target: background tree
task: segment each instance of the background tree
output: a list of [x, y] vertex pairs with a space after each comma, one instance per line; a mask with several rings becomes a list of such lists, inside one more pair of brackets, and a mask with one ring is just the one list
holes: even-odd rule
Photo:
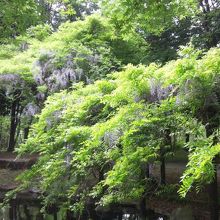
[[1, 1], [0, 5], [1, 9], [0, 18], [0, 43], [5, 41], [8, 38], [13, 38], [25, 32], [27, 28], [28, 28], [32, 25], [36, 25], [40, 22], [45, 22], [44, 16], [41, 12], [40, 4], [39, 6], [34, 0], [23, 1], [23, 0], [19, 1], [13, 0], [11, 1]]
[[141, 35], [146, 41], [149, 46], [148, 51], [141, 61], [139, 62], [148, 64], [154, 62], [164, 63], [170, 60], [178, 58], [178, 51], [180, 46], [190, 42], [191, 41], [196, 48], [202, 49], [206, 50], [217, 45], [220, 41], [219, 30], [219, 2], [214, 0], [212, 1], [181, 1], [177, 4], [173, 1], [161, 1], [156, 3], [155, 1], [139, 1], [138, 3], [135, 1], [122, 1], [118, 0], [111, 4], [109, 1], [101, 1], [103, 6], [102, 10], [104, 14], [111, 18], [112, 22], [119, 31], [126, 31], [130, 29], [133, 29]]

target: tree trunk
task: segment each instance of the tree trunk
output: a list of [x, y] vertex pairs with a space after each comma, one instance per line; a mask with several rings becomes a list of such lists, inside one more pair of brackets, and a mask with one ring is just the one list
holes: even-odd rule
[[[140, 220], [148, 220], [152, 219], [152, 212], [153, 214], [152, 210], [151, 210], [147, 208], [146, 199], [146, 194], [145, 196], [146, 190], [144, 194], [143, 192], [143, 195], [141, 201], [140, 201], [138, 209], [139, 209], [139, 216]], [[150, 170], [150, 165], [148, 162], [144, 168], [143, 167], [144, 171], [143, 174], [144, 176], [142, 177], [149, 179], [151, 175]]]
[[163, 185], [166, 184], [166, 174], [165, 163], [165, 159], [163, 154], [161, 157], [161, 158], [160, 175], [161, 173], [161, 182], [159, 182]]
[[16, 113], [18, 102], [19, 101], [15, 100], [12, 102], [11, 109], [11, 116], [10, 131], [9, 141], [7, 151], [10, 152], [14, 151], [15, 143], [15, 137], [17, 125], [17, 120]]
[[145, 176], [146, 178], [150, 178], [150, 166], [148, 162], [146, 165], [146, 171]]
[[139, 212], [140, 220], [146, 220], [147, 215], [146, 210], [146, 200], [147, 199], [143, 198], [140, 203], [140, 211]]
[[123, 220], [123, 214], [119, 214], [117, 217], [118, 220]]
[[28, 137], [29, 131], [29, 126], [25, 128], [24, 129], [24, 139], [25, 141]]
[[155, 219], [154, 215], [154, 211], [150, 209], [147, 208], [146, 199], [147, 198], [143, 198], [140, 203], [140, 205], [139, 210], [140, 208], [139, 215], [139, 219], [142, 220], [153, 220]]
[[55, 220], [59, 219], [57, 217], [57, 212], [54, 212], [53, 217], [54, 215], [53, 219]]
[[[213, 182], [208, 185], [209, 196], [210, 206], [210, 219], [213, 220], [218, 220], [219, 218], [219, 213], [218, 196], [218, 190], [217, 173], [217, 155], [213, 160], [212, 162], [214, 166], [214, 173]], [[211, 125], [209, 126], [207, 126], [206, 131], [207, 137], [211, 136], [213, 133], [213, 129]], [[217, 140], [214, 136], [213, 142], [214, 146], [217, 142]]]
[[25, 141], [28, 137], [30, 129], [30, 125], [32, 124], [33, 118], [32, 116], [30, 120], [28, 123], [27, 127], [24, 128], [24, 139]]
[[174, 144], [172, 144], [172, 139], [170, 134], [170, 132], [171, 134], [170, 129], [166, 129], [165, 132], [165, 145], [164, 147], [161, 147], [160, 152], [160, 160], [161, 164], [160, 169], [160, 174], [161, 180], [160, 184], [164, 185], [165, 183], [166, 185], [166, 172], [165, 161], [165, 157], [166, 151], [165, 146], [168, 146], [170, 147], [170, 150], [174, 151], [175, 145], [174, 147], [175, 143], [175, 139], [174, 142]]
[[205, 2], [206, 12], [210, 12], [210, 9], [209, 0], [205, 0]]
[[210, 218], [213, 220], [218, 220], [219, 218], [219, 213], [218, 196], [218, 191], [217, 174], [217, 169], [216, 158], [214, 158], [213, 162], [215, 170], [214, 174], [214, 178], [212, 183], [210, 183], [208, 189], [209, 187], [210, 204]]
[[[36, 216], [36, 220], [44, 220], [43, 214], [41, 213], [40, 213]], [[26, 218], [29, 219], [31, 218]]]
[[66, 215], [66, 220], [75, 220], [77, 219], [73, 217], [73, 213], [70, 212], [72, 211], [67, 210]]
[[96, 207], [95, 203], [87, 206], [88, 218], [89, 219], [99, 220], [100, 218], [100, 216], [98, 215], [96, 211]]
[[10, 220], [17, 220], [16, 205], [14, 201], [12, 201], [11, 203], [10, 201], [9, 215]]
[[[21, 127], [21, 117], [23, 110], [23, 109], [19, 103], [19, 99], [17, 102], [16, 117], [16, 133], [15, 142], [16, 144], [19, 140], [19, 138]], [[20, 141], [21, 143], [22, 141], [22, 137]]]

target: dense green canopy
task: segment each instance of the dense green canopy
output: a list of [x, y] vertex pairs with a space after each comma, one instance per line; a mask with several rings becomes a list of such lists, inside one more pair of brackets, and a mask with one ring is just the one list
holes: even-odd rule
[[[3, 90], [2, 95], [8, 94], [6, 100], [10, 99], [16, 101], [16, 105], [20, 106], [17, 111], [16, 115], [25, 115], [29, 108], [35, 106], [34, 112], [42, 106], [44, 101], [48, 95], [53, 93], [62, 89], [68, 89], [73, 83], [82, 81], [86, 84], [90, 84], [96, 80], [104, 77], [111, 72], [121, 69], [123, 65], [130, 63], [137, 64], [144, 54], [147, 48], [146, 42], [135, 32], [130, 32], [128, 36], [119, 35], [112, 24], [106, 19], [99, 16], [90, 16], [84, 21], [78, 21], [73, 23], [67, 22], [62, 24], [57, 32], [52, 34], [51, 26], [47, 25], [40, 25], [28, 29], [27, 34], [16, 38], [11, 44], [0, 45], [0, 86]], [[16, 90], [21, 90], [22, 98], [22, 103], [16, 99], [18, 91]], [[21, 123], [16, 125], [14, 129], [19, 132], [19, 126], [26, 123], [26, 118], [24, 123], [20, 120]], [[14, 140], [12, 147], [19, 141]], [[31, 99], [25, 91], [32, 95]], [[11, 108], [10, 103], [6, 108]], [[21, 131], [19, 135], [24, 136]], [[25, 124], [24, 128], [29, 127]], [[16, 131], [14, 131], [13, 136], [15, 135]], [[27, 136], [24, 131], [25, 138]], [[21, 137], [20, 143], [23, 138]]]
[[196, 14], [198, 5], [197, 1], [186, 0], [174, 1], [163, 0], [161, 1], [147, 0], [149, 1], [142, 0], [138, 1], [134, 0], [127, 0], [123, 1], [119, 0], [109, 1], [105, 0], [101, 0], [103, 7], [103, 12], [110, 16], [114, 23], [119, 26], [123, 28], [129, 28], [133, 27], [146, 30], [149, 32], [161, 33], [161, 32], [172, 24], [175, 19], [177, 23], [179, 19], [183, 19], [184, 17], [189, 16]]
[[[53, 95], [49, 97], [44, 108], [38, 118], [38, 122], [32, 126], [31, 134], [27, 142], [18, 149], [19, 153], [28, 152], [38, 152], [41, 156], [38, 163], [29, 171], [21, 177], [25, 184], [38, 187], [47, 194], [46, 201], [51, 202], [61, 198], [69, 202], [73, 201], [75, 208], [79, 211], [84, 203], [88, 203], [92, 198], [102, 205], [118, 202], [124, 202], [133, 199], [141, 199], [151, 188], [150, 181], [152, 177], [146, 177], [145, 170], [148, 163], [154, 163], [170, 155], [175, 156], [175, 152], [183, 147], [190, 151], [188, 167], [183, 176], [180, 191], [180, 195], [184, 196], [194, 184], [198, 187], [205, 183], [212, 181], [214, 170], [212, 160], [220, 151], [219, 145], [213, 146], [213, 136], [208, 137], [206, 133], [207, 119], [214, 132], [218, 127], [215, 122], [219, 120], [219, 110], [218, 101], [209, 97], [219, 97], [216, 86], [219, 80], [220, 64], [220, 49], [212, 49], [200, 59], [196, 58], [202, 54], [186, 48], [184, 52], [184, 58], [169, 63], [162, 67], [152, 64], [147, 67], [141, 66], [135, 67], [131, 65], [127, 66], [124, 71], [109, 75], [107, 80], [100, 80], [85, 87], [81, 84], [75, 84], [70, 92], [64, 91]], [[215, 116], [206, 109], [215, 104]], [[184, 139], [189, 134], [189, 140]], [[63, 179], [69, 179], [64, 183]], [[199, 167], [194, 164], [200, 163]]]
[[[74, 217], [90, 218], [92, 214], [116, 204], [136, 203], [143, 207], [143, 200], [150, 196], [156, 197], [161, 195], [175, 199], [184, 198], [193, 190], [199, 191], [207, 184], [217, 188], [216, 164], [220, 151], [219, 136], [220, 102], [220, 31], [220, 6], [218, 0], [202, 1], [162, 0], [115, 0], [111, 1], [55, 0], [1, 1], [0, 27], [0, 148], [9, 151], [16, 149], [19, 155], [37, 153], [39, 159], [35, 165], [19, 177], [21, 184], [8, 198], [21, 190], [32, 189], [39, 191], [45, 209], [54, 205], [71, 212]], [[179, 160], [179, 153], [187, 165], [178, 184], [166, 184], [166, 161]], [[212, 204], [218, 206], [218, 197], [213, 190], [209, 197]], [[153, 165], [160, 166], [159, 178], [150, 170]], [[211, 211], [211, 218], [218, 215], [218, 209]]]

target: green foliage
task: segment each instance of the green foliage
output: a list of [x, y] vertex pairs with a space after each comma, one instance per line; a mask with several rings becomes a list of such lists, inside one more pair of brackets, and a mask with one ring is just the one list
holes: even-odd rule
[[212, 182], [216, 171], [213, 162], [214, 158], [220, 153], [220, 148], [219, 144], [213, 146], [211, 138], [207, 139], [203, 137], [202, 139], [194, 141], [192, 143], [193, 145], [189, 157], [189, 161], [187, 165], [187, 168], [182, 177], [181, 184], [181, 188], [179, 189], [179, 193], [181, 197], [185, 197], [188, 192], [194, 187], [195, 187], [197, 192], [201, 190], [201, 189], [204, 185]]
[[42, 17], [40, 19], [40, 6], [34, 0], [30, 0], [26, 1], [22, 0], [16, 1], [18, 0], [13, 0], [11, 1], [1, 1], [0, 4], [1, 9], [0, 18], [0, 24], [1, 22], [0, 31], [0, 41], [1, 43], [5, 41], [7, 42], [7, 38], [12, 38], [21, 34], [25, 32], [27, 28], [28, 28], [32, 25], [36, 25], [40, 22], [44, 22], [43, 17], [45, 16], [41, 14]]
[[161, 198], [159, 199], [164, 199], [172, 201], [176, 201], [180, 202], [181, 201], [181, 197], [180, 199], [178, 193], [179, 184], [170, 184], [168, 185], [161, 185], [158, 187], [158, 191], [156, 193], [156, 197]]
[[[49, 97], [36, 123], [32, 126], [31, 133], [26, 143], [16, 150], [22, 154], [28, 152], [36, 152], [41, 155], [37, 164], [20, 178], [23, 182], [35, 185], [45, 194], [44, 204], [62, 198], [63, 203], [67, 203], [74, 209], [80, 211], [92, 198], [101, 205], [140, 199], [147, 193], [152, 193], [152, 188], [154, 184], [150, 178], [146, 176], [146, 166], [150, 163], [158, 163], [162, 159], [175, 154], [180, 148], [188, 148], [190, 153], [188, 165], [182, 180], [182, 186], [179, 192], [183, 197], [194, 184], [199, 188], [203, 183], [212, 181], [214, 169], [212, 163], [213, 157], [219, 153], [219, 145], [212, 146], [212, 137], [206, 138], [206, 128], [202, 123], [206, 124], [200, 113], [211, 94], [216, 93], [216, 88], [219, 71], [219, 49], [212, 49], [207, 54], [202, 56], [200, 52], [186, 47], [182, 53], [183, 58], [169, 63], [162, 67], [152, 64], [147, 67], [141, 66], [135, 67], [129, 64], [123, 71], [113, 73], [104, 80], [99, 80], [90, 85], [84, 86], [80, 83], [73, 86], [69, 92], [65, 90]], [[187, 142], [185, 135], [190, 136]]]
[[[136, 57], [129, 58], [129, 54], [118, 54], [115, 52], [118, 45], [123, 44], [125, 48], [131, 53], [135, 52], [138, 60], [144, 52], [143, 48], [139, 49], [139, 45], [145, 45], [142, 39], [135, 33], [130, 33], [131, 39], [125, 39], [122, 35], [118, 35], [114, 27], [109, 23], [108, 19], [95, 15], [86, 18], [84, 21], [79, 21], [71, 23], [67, 22], [62, 24], [57, 32], [53, 33], [49, 25], [45, 25], [31, 26], [27, 31], [26, 35], [20, 36], [13, 40], [9, 41], [11, 44], [0, 45], [0, 85], [6, 85], [10, 88], [4, 88], [4, 93], [13, 86], [19, 89], [24, 87], [32, 93], [31, 99], [22, 95], [22, 102], [28, 104], [28, 102], [36, 104], [41, 107], [48, 95], [61, 90], [70, 88], [74, 83], [83, 82], [88, 85], [98, 79], [105, 78], [108, 74], [121, 68], [121, 63], [126, 64], [129, 62], [137, 62]], [[21, 113], [19, 113], [20, 120], [23, 127], [28, 129], [28, 124], [25, 127], [25, 123], [29, 122], [33, 119], [26, 120], [27, 116], [23, 117], [25, 106], [22, 105]], [[16, 83], [12, 80], [12, 75], [20, 79], [21, 83]], [[10, 102], [8, 107], [10, 110]]]
[[[14, 91], [20, 91], [20, 128], [24, 129], [33, 119], [23, 111], [28, 105], [37, 104], [44, 107], [33, 124], [27, 141], [17, 149], [18, 154], [37, 153], [41, 156], [37, 163], [19, 177], [22, 184], [16, 191], [32, 187], [37, 188], [41, 191], [45, 207], [59, 201], [58, 205], [70, 208], [76, 212], [82, 212], [85, 206], [92, 201], [99, 205], [107, 205], [141, 199], [147, 195], [158, 195], [176, 192], [176, 186], [154, 188], [160, 184], [148, 171], [149, 164], [162, 163], [167, 157], [175, 156], [176, 150], [189, 149], [189, 161], [181, 181], [180, 195], [184, 198], [194, 185], [198, 190], [206, 183], [210, 183], [213, 179], [215, 171], [213, 160], [220, 152], [219, 144], [213, 143], [219, 128], [220, 95], [219, 91], [220, 49], [216, 48], [211, 49], [206, 53], [191, 46], [180, 47], [177, 60], [169, 62], [163, 66], [153, 63], [147, 66], [142, 65], [132, 66], [140, 63], [165, 62], [177, 56], [178, 42], [165, 43], [170, 37], [177, 38], [181, 37], [181, 21], [186, 29], [191, 27], [192, 23], [186, 17], [197, 13], [195, 1], [133, 1], [116, 0], [112, 2], [103, 0], [104, 12], [111, 20], [97, 15], [89, 16], [83, 20], [63, 23], [56, 32], [52, 33], [52, 28], [48, 25], [31, 26], [40, 23], [34, 12], [27, 23], [27, 16], [33, 9], [39, 14], [38, 6], [29, 0], [24, 8], [18, 3], [13, 2], [13, 7], [21, 8], [22, 24], [11, 24], [14, 15], [3, 9], [4, 19], [0, 16], [0, 21], [10, 26], [0, 37], [16, 36], [27, 29], [26, 34], [13, 40], [8, 40], [9, 44], [0, 45], [0, 85], [2, 102], [0, 128], [4, 135], [9, 123], [8, 117], [11, 103], [16, 97]], [[81, 8], [86, 6], [70, 0], [59, 3], [64, 7], [60, 15], [71, 20], [82, 17]], [[199, 43], [195, 37], [191, 42], [198, 47], [207, 48]], [[53, 5], [58, 1], [47, 1]], [[190, 40], [187, 34], [184, 42]], [[157, 41], [152, 41], [152, 37], [156, 37]], [[158, 54], [153, 54], [156, 47]], [[27, 98], [27, 94], [33, 95]]]
[[33, 26], [27, 29], [27, 35], [28, 37], [35, 38], [40, 41], [44, 40], [45, 38], [49, 36], [52, 32], [52, 27], [49, 25], [36, 25], [38, 26]]
[[3, 151], [6, 149], [9, 137], [8, 131], [10, 127], [10, 122], [9, 117], [1, 116], [0, 117], [0, 150]]
[[[41, 76], [44, 77], [49, 77], [56, 70], [61, 70], [69, 65], [71, 69], [79, 75], [84, 75], [81, 80], [83, 81], [87, 78], [90, 80], [100, 79], [110, 72], [118, 69], [121, 63], [126, 64], [130, 62], [137, 63], [140, 58], [144, 53], [144, 47], [145, 43], [141, 37], [134, 33], [131, 33], [132, 38], [128, 39], [123, 38], [123, 36], [119, 36], [113, 26], [109, 24], [108, 20], [97, 16], [92, 16], [83, 21], [79, 21], [72, 23], [67, 22], [61, 25], [58, 31], [50, 36], [51, 30], [49, 25], [37, 25], [39, 26], [29, 28], [26, 36], [22, 36], [17, 38], [9, 44], [0, 46], [0, 73], [6, 74], [8, 73], [12, 73], [21, 75], [23, 79], [34, 82], [33, 75], [38, 74], [40, 70], [44, 68], [48, 76]], [[124, 47], [120, 50], [127, 50], [130, 54], [115, 53], [120, 44], [124, 44]], [[137, 54], [137, 58], [129, 55], [134, 52]], [[45, 69], [44, 65], [48, 65], [49, 62], [49, 69]], [[139, 49], [141, 44], [143, 48]], [[72, 63], [71, 65], [67, 63]]]
[[197, 2], [191, 1], [165, 1], [167, 0], [161, 1], [156, 1], [152, 0], [147, 2], [143, 0], [139, 1], [138, 2], [134, 0], [128, 1], [124, 1], [118, 0], [110, 2], [105, 0], [102, 0], [101, 2], [103, 6], [103, 10], [105, 14], [109, 16], [115, 24], [117, 26], [121, 28], [126, 28], [126, 29], [134, 27], [143, 29], [149, 32], [159, 33], [172, 24], [174, 18], [181, 19], [186, 16], [190, 15], [196, 12]]

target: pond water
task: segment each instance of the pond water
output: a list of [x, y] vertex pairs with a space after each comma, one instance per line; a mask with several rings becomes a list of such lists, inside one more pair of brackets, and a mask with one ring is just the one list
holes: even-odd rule
[[[1, 209], [0, 210], [0, 220], [64, 220], [63, 215], [64, 217], [64, 213], [60, 211], [58, 212], [42, 214], [41, 211], [41, 207], [30, 203], [31, 204], [14, 204], [10, 206], [7, 206]], [[67, 220], [66, 217], [65, 220]]]
[[[37, 204], [30, 201], [29, 203], [25, 202], [26, 203], [20, 203], [14, 202], [7, 206], [1, 209], [0, 210], [0, 220], [141, 220], [141, 218], [136, 214], [125, 214], [127, 213], [122, 214], [118, 214], [110, 212], [109, 214], [100, 213], [98, 218], [78, 217], [79, 218], [66, 217], [66, 211], [58, 210], [55, 208], [51, 208], [46, 214], [42, 214], [41, 209], [41, 207], [38, 202]], [[151, 220], [165, 220], [168, 218], [159, 215], [155, 213], [154, 217], [152, 218], [151, 216]]]

